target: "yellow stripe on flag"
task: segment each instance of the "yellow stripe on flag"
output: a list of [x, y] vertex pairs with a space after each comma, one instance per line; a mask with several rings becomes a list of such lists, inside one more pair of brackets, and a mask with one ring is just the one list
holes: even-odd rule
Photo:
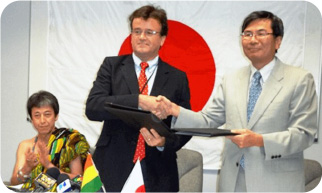
[[94, 166], [92, 165], [88, 167], [87, 167], [85, 171], [83, 176], [84, 176], [82, 184], [82, 187], [86, 184], [92, 180], [96, 177], [98, 176], [97, 172]]
[[84, 168], [84, 172], [83, 179], [81, 187], [81, 192], [94, 192], [101, 191], [105, 192], [105, 190], [100, 178], [98, 172], [92, 159], [92, 157], [90, 153], [88, 153]]

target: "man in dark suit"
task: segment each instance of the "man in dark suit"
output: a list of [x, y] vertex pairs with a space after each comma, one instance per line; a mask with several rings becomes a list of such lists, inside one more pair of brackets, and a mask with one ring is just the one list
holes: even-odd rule
[[[86, 115], [90, 120], [99, 121], [104, 121], [104, 125], [100, 136], [97, 143], [93, 158], [102, 180], [105, 187], [108, 192], [121, 191], [137, 160], [134, 156], [136, 152], [138, 142], [140, 139], [138, 129], [130, 127], [120, 120], [108, 113], [104, 108], [104, 103], [109, 102], [141, 109], [151, 111], [164, 121], [169, 127], [171, 124], [171, 117], [166, 118], [162, 110], [161, 106], [158, 102], [156, 96], [163, 95], [183, 107], [190, 108], [190, 95], [187, 78], [185, 73], [171, 66], [160, 59], [158, 55], [159, 49], [164, 43], [168, 30], [166, 12], [162, 9], [151, 6], [143, 6], [133, 12], [129, 18], [131, 30], [131, 44], [134, 52], [130, 55], [110, 57], [106, 57], [98, 72], [97, 76], [89, 95], [86, 104]], [[191, 137], [179, 136], [172, 134], [168, 137], [162, 137], [154, 129], [146, 136], [146, 128], [142, 139], [144, 139], [145, 156], [139, 156], [146, 190], [148, 192], [174, 192], [179, 190], [179, 185], [178, 172], [176, 160], [176, 151], [180, 149]], [[143, 80], [141, 75], [145, 68], [140, 66], [141, 62], [148, 63]]]

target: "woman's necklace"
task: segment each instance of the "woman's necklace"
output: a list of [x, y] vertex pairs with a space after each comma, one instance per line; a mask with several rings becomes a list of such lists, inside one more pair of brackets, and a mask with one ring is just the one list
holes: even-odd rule
[[36, 144], [38, 140], [38, 136], [36, 136], [34, 142], [34, 144], [32, 148], [32, 152], [34, 152]]

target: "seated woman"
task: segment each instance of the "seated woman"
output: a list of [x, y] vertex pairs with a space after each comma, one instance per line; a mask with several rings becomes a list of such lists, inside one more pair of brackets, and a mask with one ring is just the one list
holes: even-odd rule
[[55, 127], [55, 123], [58, 119], [59, 107], [58, 101], [54, 95], [46, 91], [40, 91], [29, 97], [27, 104], [27, 110], [30, 117], [30, 121], [37, 132], [37, 135], [31, 139], [28, 139], [21, 142], [18, 147], [16, 157], [16, 161], [11, 179], [11, 185], [23, 184], [23, 189], [33, 190], [35, 186], [34, 179], [42, 172], [46, 173], [47, 169], [53, 167], [57, 167], [61, 173], [67, 173], [71, 179], [83, 174], [83, 168], [89, 149], [89, 145], [84, 136], [77, 131], [76, 130], [63, 128], [58, 129]]

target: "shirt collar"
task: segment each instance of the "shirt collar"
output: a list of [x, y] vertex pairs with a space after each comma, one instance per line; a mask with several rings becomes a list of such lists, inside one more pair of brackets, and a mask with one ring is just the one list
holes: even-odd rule
[[[275, 65], [276, 61], [276, 57], [274, 57], [273, 60], [266, 65], [262, 68], [259, 71], [262, 77], [261, 82], [262, 80], [264, 84], [265, 83], [272, 71]], [[252, 64], [251, 67], [251, 75], [250, 77], [252, 78], [255, 72], [258, 71]]]
[[[157, 56], [153, 59], [146, 62], [150, 65], [149, 66], [146, 70], [150, 71], [151, 70], [155, 68], [153, 67], [156, 67], [158, 63], [159, 56]], [[132, 54], [135, 65], [136, 68], [141, 69], [140, 63], [142, 62], [140, 58], [135, 55], [134, 52]]]

